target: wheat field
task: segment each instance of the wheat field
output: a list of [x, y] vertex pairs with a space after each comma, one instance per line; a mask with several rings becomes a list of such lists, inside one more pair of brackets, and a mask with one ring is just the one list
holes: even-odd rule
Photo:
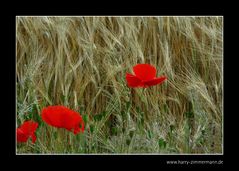
[[[36, 133], [37, 139], [35, 145], [30, 142], [16, 144], [18, 154], [26, 153], [47, 154], [130, 154], [134, 153], [141, 154], [219, 154], [223, 152], [223, 79], [222, 75], [223, 53], [223, 17], [214, 17], [178, 17], [162, 17], [158, 16], [144, 17], [105, 17], [29, 17], [17, 16], [16, 21], [16, 98], [17, 110], [16, 115], [17, 127], [26, 120], [30, 119], [40, 123]], [[45, 107], [52, 105], [64, 105], [80, 113], [85, 121], [85, 133], [75, 135], [66, 130], [50, 127], [41, 120], [41, 110]], [[163, 84], [146, 88], [128, 88], [125, 77], [126, 72], [132, 73], [132, 66], [141, 63], [146, 63], [155, 66], [157, 70], [157, 75], [166, 75], [167, 79]]]

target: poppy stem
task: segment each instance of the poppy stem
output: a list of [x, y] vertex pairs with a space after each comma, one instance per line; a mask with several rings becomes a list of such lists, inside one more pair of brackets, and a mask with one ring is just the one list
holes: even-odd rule
[[139, 95], [142, 101], [146, 104], [146, 88], [143, 88], [143, 89]]
[[58, 134], [58, 141], [60, 145], [61, 143], [63, 147], [64, 145], [64, 139], [63, 132], [64, 130], [63, 129], [59, 129]]
[[71, 145], [70, 133], [69, 135], [68, 133], [67, 138], [68, 145]]

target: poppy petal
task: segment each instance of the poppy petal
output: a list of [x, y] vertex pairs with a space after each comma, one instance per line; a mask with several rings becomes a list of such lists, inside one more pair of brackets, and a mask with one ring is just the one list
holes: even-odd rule
[[81, 122], [81, 127], [80, 129], [79, 125], [76, 125], [74, 129], [74, 134], [76, 134], [80, 132], [84, 132], [84, 124], [85, 123]]
[[26, 134], [30, 135], [30, 134], [34, 133], [38, 126], [38, 123], [31, 121], [25, 121], [21, 127], [20, 127], [22, 131]]
[[36, 135], [34, 134], [31, 135], [32, 141], [32, 143], [35, 143], [36, 139]]
[[143, 81], [143, 82], [145, 86], [145, 87], [150, 86], [151, 86], [155, 85], [160, 84], [165, 80], [168, 79], [164, 76], [156, 78], [155, 78], [151, 80]]
[[22, 130], [18, 128], [17, 131], [17, 142], [26, 142], [28, 138], [28, 136], [26, 136]]
[[71, 131], [75, 132], [73, 133], [76, 134], [80, 131], [79, 124], [83, 123], [82, 122], [82, 120], [79, 114], [75, 112], [76, 113], [72, 113], [74, 112], [73, 110], [71, 114], [69, 113], [70, 114], [66, 117], [65, 118], [63, 124], [64, 122], [63, 127], [70, 131]]
[[31, 121], [26, 121], [18, 128], [17, 129], [17, 142], [27, 142], [28, 138], [31, 137], [32, 137], [32, 142], [35, 143], [36, 139], [36, 135], [34, 134], [38, 126], [38, 123]]
[[156, 69], [155, 67], [148, 64], [139, 64], [135, 66], [134, 65], [133, 70], [134, 72], [137, 77], [142, 80], [150, 80], [156, 77]]
[[77, 115], [79, 114], [77, 113], [74, 112], [74, 111], [68, 110], [70, 111], [64, 111], [66, 112], [62, 115], [62, 119], [61, 123], [62, 123], [61, 127], [63, 127], [70, 131], [72, 130], [74, 125], [76, 124], [74, 123], [78, 123], [80, 119], [79, 118]]
[[48, 124], [52, 126], [60, 128], [64, 128], [68, 130], [69, 131], [73, 131], [75, 135], [76, 134], [82, 129], [79, 128], [79, 124], [84, 124], [83, 121], [83, 120], [79, 113], [78, 113], [63, 106], [50, 106], [48, 107], [43, 109], [42, 112], [42, 119]]
[[126, 72], [126, 77], [127, 83], [129, 87], [136, 87], [140, 86], [141, 82], [141, 80], [137, 77], [134, 75], [127, 73]]
[[66, 109], [60, 106], [50, 106], [48, 107], [43, 109], [42, 112], [42, 117], [43, 121], [44, 121], [48, 124], [55, 127], [61, 128], [62, 126], [63, 116], [62, 116], [65, 110]]

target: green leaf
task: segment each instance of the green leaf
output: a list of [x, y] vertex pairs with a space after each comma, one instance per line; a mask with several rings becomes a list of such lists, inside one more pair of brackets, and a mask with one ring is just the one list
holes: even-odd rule
[[129, 133], [130, 138], [132, 138], [134, 134], [134, 131], [132, 129]]
[[165, 149], [166, 147], [166, 141], [162, 138], [161, 137], [158, 141], [158, 142], [160, 149]]
[[165, 103], [163, 106], [164, 111], [167, 113], [168, 113], [168, 107]]
[[95, 129], [96, 128], [92, 125], [90, 125], [90, 132], [93, 133]]
[[139, 113], [140, 113], [140, 109], [137, 105], [136, 107], [136, 112]]
[[149, 129], [148, 131], [148, 136], [151, 140], [152, 136], [152, 133]]
[[142, 117], [140, 122], [142, 127], [143, 125], [144, 127], [144, 118]]
[[89, 115], [86, 114], [82, 115], [83, 120], [85, 124], [85, 126], [88, 122], [88, 116]]
[[80, 114], [84, 113], [84, 107], [82, 106], [80, 106], [79, 112]]
[[126, 129], [124, 126], [122, 129], [123, 134], [124, 132], [125, 134]]
[[119, 132], [118, 131], [117, 127], [113, 127], [112, 130], [112, 134], [115, 135]]
[[126, 144], [129, 145], [130, 145], [131, 139], [126, 139]]
[[187, 118], [193, 118], [194, 115], [193, 112], [186, 112], [184, 113]]
[[28, 112], [30, 113], [24, 115], [24, 120], [31, 120], [33, 115], [32, 112]]
[[98, 114], [93, 117], [95, 121], [99, 121], [104, 117], [100, 114]]
[[66, 96], [62, 94], [60, 97], [62, 102], [65, 102], [66, 97], [64, 97]]
[[124, 121], [126, 118], [126, 112], [124, 111], [121, 112], [122, 118]]
[[174, 125], [170, 125], [170, 131], [173, 132], [171, 131], [175, 130], [175, 126]]
[[106, 116], [107, 112], [105, 111], [103, 111], [101, 115], [104, 116]]
[[131, 106], [130, 100], [129, 102], [126, 102], [126, 108], [127, 112], [128, 112]]

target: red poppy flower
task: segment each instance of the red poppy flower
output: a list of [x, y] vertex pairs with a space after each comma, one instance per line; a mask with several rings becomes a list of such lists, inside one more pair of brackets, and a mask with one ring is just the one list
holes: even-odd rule
[[34, 142], [35, 144], [36, 138], [35, 132], [38, 126], [38, 123], [37, 123], [33, 121], [26, 121], [18, 128], [17, 129], [17, 142], [27, 142], [28, 138], [31, 137], [32, 141], [33, 144]]
[[84, 130], [84, 123], [82, 118], [79, 113], [78, 113], [63, 106], [51, 106], [44, 108], [42, 111], [42, 119], [48, 124], [55, 127], [60, 128], [64, 128], [70, 131], [73, 131], [75, 135], [76, 134], [79, 132], [83, 132]]
[[129, 87], [135, 88], [136, 87], [147, 87], [156, 85], [161, 83], [166, 79], [168, 79], [164, 76], [158, 77], [156, 77], [156, 69], [155, 67], [148, 64], [138, 64], [133, 67], [133, 72], [134, 70], [135, 75], [134, 75], [127, 73], [126, 74], [126, 79]]

